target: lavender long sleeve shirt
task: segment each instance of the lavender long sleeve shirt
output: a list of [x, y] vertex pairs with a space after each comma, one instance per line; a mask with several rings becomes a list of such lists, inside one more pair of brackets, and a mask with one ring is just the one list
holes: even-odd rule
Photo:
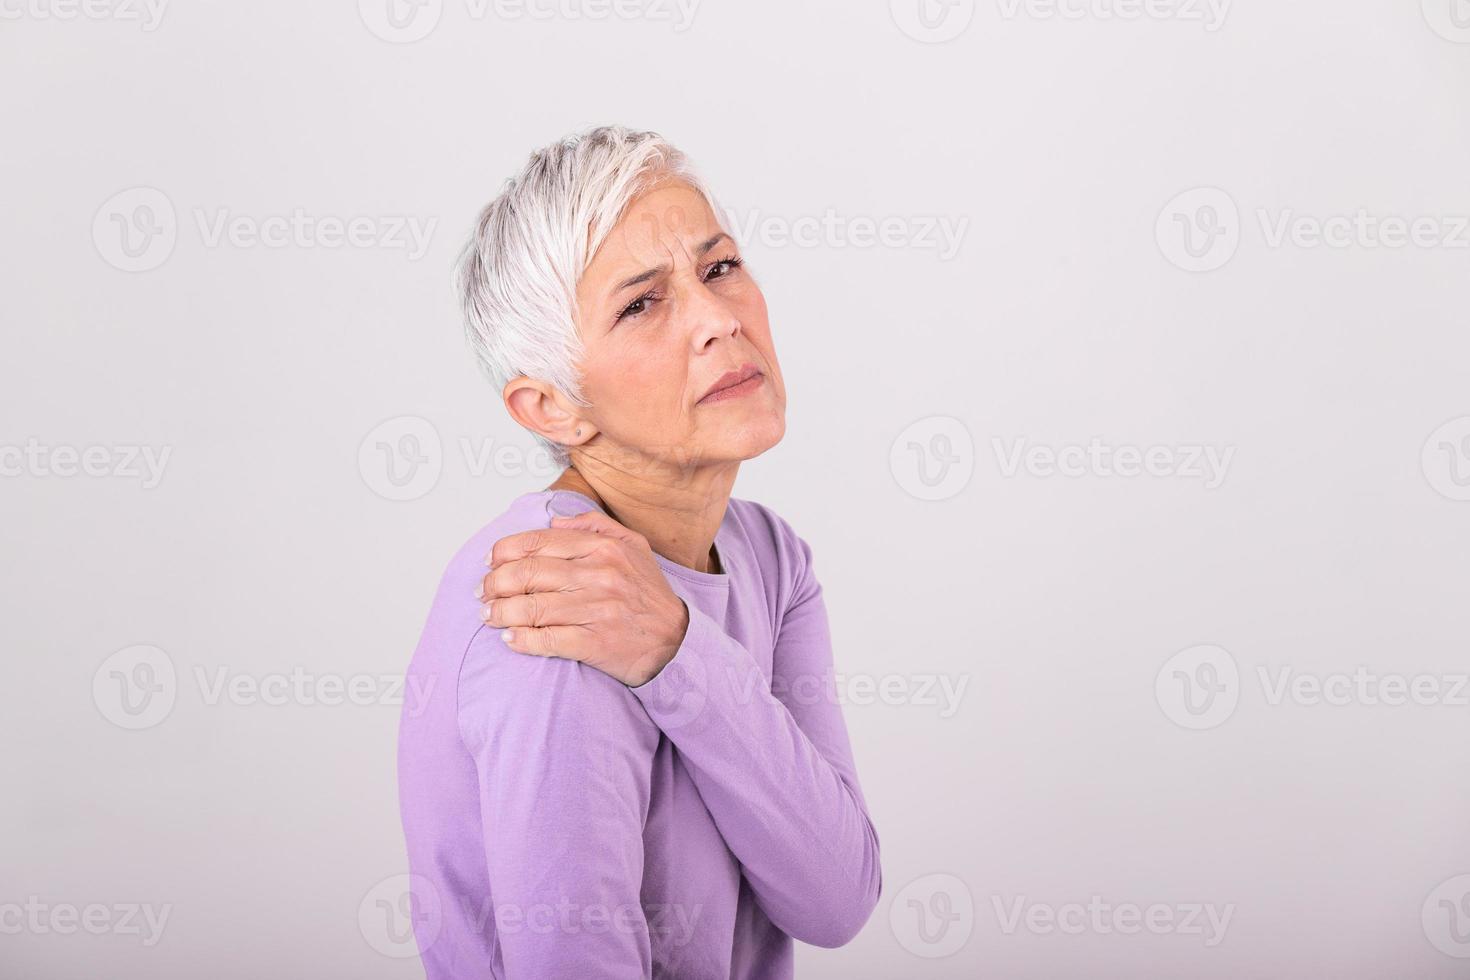
[[496, 539], [549, 524], [552, 513], [579, 513], [597, 505], [582, 494], [560, 490], [525, 493], [457, 553], [445, 573], [409, 670], [431, 695], [403, 709], [399, 742], [399, 790], [415, 906], [414, 929], [428, 978], [583, 980], [637, 978], [776, 980], [793, 976], [793, 939], [829, 948], [848, 942], [865, 924], [880, 894], [879, 841], [865, 807], [834, 685], [829, 627], [810, 549], [783, 519], [759, 503], [731, 498], [715, 539], [722, 574], [701, 573], [655, 555], [671, 587], [689, 607], [689, 629], [675, 656], [656, 678], [634, 689], [578, 662], [515, 653], [482, 620], [474, 592]]

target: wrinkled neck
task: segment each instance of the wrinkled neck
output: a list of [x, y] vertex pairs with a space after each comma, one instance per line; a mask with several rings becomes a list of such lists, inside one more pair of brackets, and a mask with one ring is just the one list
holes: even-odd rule
[[686, 469], [675, 475], [654, 476], [653, 467], [636, 472], [631, 468], [615, 468], [574, 454], [572, 464], [546, 489], [575, 491], [585, 495], [621, 524], [645, 536], [654, 552], [686, 568], [705, 573], [722, 574], [714, 547], [715, 537], [722, 524], [739, 462]]

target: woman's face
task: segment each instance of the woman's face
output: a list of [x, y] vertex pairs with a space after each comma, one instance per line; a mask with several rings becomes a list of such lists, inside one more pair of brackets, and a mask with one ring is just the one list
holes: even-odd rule
[[[578, 285], [579, 330], [587, 353], [581, 369], [584, 394], [592, 407], [580, 411], [612, 449], [683, 467], [751, 459], [778, 443], [784, 433], [785, 389], [773, 346], [763, 294], [702, 196], [684, 182], [670, 182], [637, 197], [597, 251]], [[716, 397], [706, 397], [712, 388], [730, 384], [730, 372], [753, 372], [754, 378]]]

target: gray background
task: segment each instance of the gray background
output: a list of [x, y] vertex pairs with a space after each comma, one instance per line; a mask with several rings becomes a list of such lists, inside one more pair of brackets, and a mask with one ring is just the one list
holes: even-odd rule
[[[1461, 683], [1470, 635], [1470, 336], [1466, 329], [1470, 12], [1463, 0], [1234, 3], [1218, 20], [1202, 2], [930, 3], [927, 31], [912, 0], [790, 4], [703, 0], [686, 25], [671, 7], [631, 0], [625, 17], [568, 6], [548, 18], [445, 0], [391, 28], [385, 1], [169, 4], [155, 22], [139, 7], [8, 0], [0, 9], [3, 348], [0, 352], [1, 684], [0, 974], [33, 977], [416, 977], [422, 972], [385, 911], [406, 868], [396, 806], [394, 693], [445, 562], [476, 528], [552, 476], [472, 366], [449, 291], [450, 266], [476, 211], [537, 145], [605, 121], [659, 130], [694, 156], [724, 200], [757, 230], [746, 255], [765, 288], [790, 397], [788, 437], [742, 472], [735, 495], [769, 503], [812, 543], [827, 596], [856, 756], [883, 848], [884, 898], [865, 931], [844, 950], [799, 950], [802, 977], [1453, 977], [1470, 968], [1470, 710]], [[1106, 449], [1161, 447], [1154, 474], [1008, 464], [1017, 442], [1074, 455], [1093, 440]], [[365, 220], [357, 246], [306, 234], [277, 247], [210, 234], [221, 215], [248, 229], [297, 210], [314, 221]], [[1362, 212], [1375, 221], [1424, 219], [1422, 243], [1391, 247], [1372, 230], [1313, 245], [1310, 223]], [[322, 703], [312, 685], [272, 703], [214, 687], [296, 673], [316, 684], [365, 684], [365, 703]], [[1379, 679], [1330, 705], [1274, 688], [1282, 676], [1332, 681], [1357, 669]], [[1161, 907], [1156, 932], [1068, 907]], [[956, 252], [942, 255], [923, 231], [931, 221], [967, 222]], [[394, 218], [433, 226], [423, 254], [394, 244]], [[171, 453], [159, 481], [135, 474], [130, 446]], [[1191, 446], [1231, 454], [1217, 480], [1191, 471]], [[1439, 694], [1400, 704], [1370, 703], [1393, 679]], [[124, 907], [169, 908], [161, 936], [130, 925]], [[1230, 913], [1223, 937], [1186, 920], [1190, 904]], [[781, 232], [831, 212], [833, 230], [794, 245]], [[67, 451], [93, 451], [93, 474], [68, 474]], [[887, 219], [886, 241], [867, 242], [860, 227]], [[91, 905], [97, 934], [74, 927]]]

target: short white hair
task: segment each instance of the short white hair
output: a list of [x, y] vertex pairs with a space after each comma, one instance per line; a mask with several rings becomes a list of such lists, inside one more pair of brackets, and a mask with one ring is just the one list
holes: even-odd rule
[[[576, 287], [596, 251], [636, 196], [669, 178], [685, 181], [704, 197], [723, 229], [729, 233], [720, 206], [684, 154], [656, 133], [617, 126], [601, 126], [562, 139], [534, 152], [519, 176], [508, 179], [501, 193], [483, 208], [459, 260], [456, 280], [470, 343], [481, 369], [500, 390], [519, 374], [548, 382], [575, 404], [587, 408], [577, 368], [586, 351], [577, 330]], [[560, 468], [570, 462], [566, 447], [533, 432]]]

